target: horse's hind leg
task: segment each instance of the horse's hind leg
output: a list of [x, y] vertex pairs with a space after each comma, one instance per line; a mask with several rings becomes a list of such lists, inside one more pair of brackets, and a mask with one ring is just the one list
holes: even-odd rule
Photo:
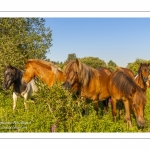
[[13, 111], [15, 111], [16, 107], [17, 100], [17, 96], [15, 92], [13, 92]]
[[119, 119], [123, 118], [122, 117], [123, 111], [122, 113], [123, 109], [123, 101], [121, 100], [120, 99], [117, 103], [117, 104], [119, 111]]

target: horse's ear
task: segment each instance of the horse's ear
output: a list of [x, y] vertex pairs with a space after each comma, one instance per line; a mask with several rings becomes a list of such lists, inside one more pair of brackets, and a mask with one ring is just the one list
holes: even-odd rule
[[76, 63], [79, 67], [79, 61], [80, 60], [76, 59]]

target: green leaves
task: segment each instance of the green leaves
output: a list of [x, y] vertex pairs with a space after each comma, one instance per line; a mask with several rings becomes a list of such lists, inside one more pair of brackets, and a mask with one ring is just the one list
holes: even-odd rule
[[78, 59], [81, 61], [81, 62], [94, 68], [105, 67], [106, 67], [106, 63], [102, 60], [97, 57], [86, 57]]
[[50, 51], [50, 47], [52, 46], [51, 41], [52, 43], [52, 31], [44, 26], [45, 20], [42, 18], [0, 18], [0, 59], [0, 82], [2, 79], [2, 75], [3, 69], [2, 65], [6, 65], [10, 64], [19, 68], [23, 70], [24, 66], [24, 59], [37, 58], [41, 59], [45, 59], [46, 57], [46, 53]]

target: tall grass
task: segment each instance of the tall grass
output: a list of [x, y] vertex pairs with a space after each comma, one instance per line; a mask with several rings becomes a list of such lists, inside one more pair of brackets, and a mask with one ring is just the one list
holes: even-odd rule
[[[28, 104], [28, 111], [25, 112], [23, 102], [24, 99], [20, 97], [17, 102], [17, 108], [15, 112], [13, 112], [12, 107], [12, 95], [11, 91], [7, 91], [0, 90], [0, 132], [72, 132], [130, 132], [150, 132], [150, 91], [148, 88], [147, 95], [147, 103], [145, 109], [145, 116], [146, 124], [144, 128], [140, 129], [137, 127], [136, 122], [132, 114], [131, 113], [133, 127], [129, 128], [125, 122], [124, 124], [124, 118], [120, 119], [117, 116], [117, 121], [115, 122], [112, 121], [111, 107], [109, 103], [109, 110], [108, 114], [104, 115], [103, 111], [103, 107], [100, 101], [99, 106], [99, 111], [97, 115], [94, 109], [92, 101], [86, 103], [79, 97], [74, 98], [68, 91], [63, 90], [60, 84], [55, 85], [51, 88], [48, 88], [45, 84], [40, 83], [38, 93], [32, 97], [35, 100], [29, 100], [27, 104]], [[85, 110], [85, 114], [83, 116], [83, 110]], [[77, 98], [78, 102], [74, 103]]]

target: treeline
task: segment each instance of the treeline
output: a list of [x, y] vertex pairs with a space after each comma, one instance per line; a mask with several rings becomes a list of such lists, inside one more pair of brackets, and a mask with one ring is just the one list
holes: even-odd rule
[[[63, 69], [67, 61], [74, 60], [77, 58], [78, 59], [83, 63], [84, 63], [92, 67], [98, 69], [96, 68], [105, 67], [111, 70], [112, 71], [114, 71], [118, 65], [114, 62], [112, 61], [114, 60], [110, 60], [107, 64], [104, 60], [99, 59], [101, 58], [95, 57], [88, 57], [80, 58], [76, 57], [76, 54], [74, 53], [70, 54], [68, 54], [68, 57], [65, 62], [52, 62], [54, 63], [59, 66], [59, 67]], [[150, 60], [146, 60], [137, 58], [134, 62], [127, 63], [129, 64], [125, 67], [131, 70], [134, 74], [137, 74], [139, 66], [140, 66], [140, 63], [150, 63]], [[121, 67], [120, 65], [119, 67]]]

